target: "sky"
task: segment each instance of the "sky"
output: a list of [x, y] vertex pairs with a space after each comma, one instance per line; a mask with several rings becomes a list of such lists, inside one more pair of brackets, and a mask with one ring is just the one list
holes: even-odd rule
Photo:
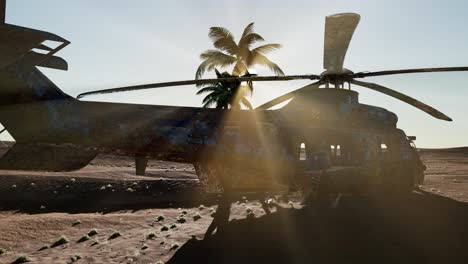
[[[200, 63], [199, 54], [213, 46], [207, 35], [210, 26], [226, 27], [239, 37], [246, 25], [255, 21], [255, 30], [265, 38], [267, 43], [281, 43], [284, 47], [268, 56], [277, 63], [286, 74], [320, 74], [323, 70], [323, 45], [325, 16], [346, 11], [361, 14], [361, 20], [348, 50], [344, 66], [354, 72], [429, 67], [468, 66], [468, 2], [461, 0], [442, 1], [420, 0], [409, 1], [343, 0], [314, 1], [242, 0], [185, 0], [160, 1], [156, 0], [67, 0], [7, 0], [7, 23], [53, 32], [69, 40], [71, 44], [57, 54], [68, 61], [69, 71], [40, 69], [64, 91], [73, 96], [87, 91], [138, 84], [193, 79], [197, 68]], [[467, 88], [468, 72], [446, 73], [414, 74], [367, 78], [363, 81], [372, 81], [399, 91], [416, 98], [440, 110], [452, 118], [453, 122], [438, 120], [409, 105], [387, 96], [355, 86], [351, 87], [360, 93], [360, 102], [386, 108], [399, 116], [398, 126], [409, 135], [417, 136], [416, 146], [433, 148], [468, 146]], [[84, 100], [188, 106], [201, 106], [202, 96], [197, 96], [195, 87], [188, 86], [88, 97]], [[254, 106], [270, 100], [285, 93], [306, 85], [307, 81], [274, 83], [257, 83], [251, 100]], [[259, 75], [272, 75], [265, 68], [255, 68]]]

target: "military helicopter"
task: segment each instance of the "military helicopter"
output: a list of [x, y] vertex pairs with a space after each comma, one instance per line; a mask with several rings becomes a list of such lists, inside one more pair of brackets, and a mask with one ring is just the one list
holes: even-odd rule
[[[246, 82], [309, 80], [313, 83], [270, 101], [253, 110], [227, 110], [185, 107], [79, 101], [63, 92], [38, 70], [36, 66], [67, 70], [67, 62], [54, 55], [69, 44], [68, 40], [51, 33], [5, 23], [5, 0], [0, 0], [0, 37], [0, 121], [17, 142], [0, 160], [0, 168], [13, 170], [76, 171], [85, 166], [99, 153], [111, 153], [135, 157], [137, 175], [144, 175], [148, 158], [193, 163], [201, 182], [209, 192], [244, 192], [285, 191], [298, 188], [306, 192], [316, 185], [327, 193], [365, 192], [381, 188], [408, 191], [423, 181], [424, 167], [413, 144], [414, 137], [409, 137], [397, 127], [397, 115], [385, 109], [359, 103], [358, 93], [350, 89], [350, 85], [362, 86], [385, 94], [407, 103], [439, 119], [452, 121], [447, 115], [415, 99], [384, 86], [357, 80], [365, 77], [426, 72], [468, 71], [468, 67], [426, 68], [355, 73], [343, 67], [348, 46], [360, 19], [359, 15], [350, 13], [338, 14], [326, 17], [325, 28], [324, 72], [316, 75], [252, 76], [191, 80], [122, 87], [89, 92], [79, 95], [78, 98], [91, 95], [175, 86], [217, 83], [221, 81], [239, 84]], [[55, 49], [45, 45], [45, 41], [59, 42]], [[289, 100], [283, 108], [270, 109]]]

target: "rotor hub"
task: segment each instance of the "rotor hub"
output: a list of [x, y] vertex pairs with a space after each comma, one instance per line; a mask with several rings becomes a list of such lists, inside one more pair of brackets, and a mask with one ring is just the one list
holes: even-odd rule
[[320, 79], [321, 83], [325, 84], [328, 89], [330, 84], [334, 85], [335, 88], [344, 88], [344, 84], [350, 80], [348, 79], [352, 78], [353, 73], [354, 74], [351, 70], [344, 68], [340, 71], [340, 72], [327, 70], [321, 73], [320, 75]]
[[313, 105], [322, 104], [328, 104], [332, 105], [341, 104], [358, 104], [359, 102], [358, 97], [359, 93], [355, 91], [344, 89], [329, 89], [324, 88], [320, 89], [305, 89], [298, 94], [303, 100], [309, 104], [315, 104]]

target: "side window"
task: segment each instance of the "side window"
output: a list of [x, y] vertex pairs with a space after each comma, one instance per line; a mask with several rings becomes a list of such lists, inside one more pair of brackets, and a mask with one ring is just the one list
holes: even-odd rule
[[381, 160], [389, 160], [391, 156], [389, 147], [388, 146], [386, 143], [381, 143], [380, 146], [380, 154], [379, 152]]
[[386, 144], [382, 143], [380, 147], [381, 152], [383, 153], [387, 153], [388, 152], [388, 148]]
[[339, 145], [330, 145], [330, 151], [332, 156], [334, 157], [338, 157], [342, 155], [341, 148], [341, 146]]
[[344, 159], [342, 150], [341, 145], [337, 144], [335, 145], [330, 145], [330, 154], [331, 160], [334, 165], [341, 165], [344, 163]]
[[307, 159], [307, 154], [306, 147], [305, 143], [301, 143], [300, 145], [299, 154], [299, 160], [301, 160], [302, 161]]

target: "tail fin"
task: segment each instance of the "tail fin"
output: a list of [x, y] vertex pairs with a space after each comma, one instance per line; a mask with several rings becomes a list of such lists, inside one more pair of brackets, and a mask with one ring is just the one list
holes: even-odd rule
[[[36, 68], [38, 66], [64, 70], [68, 69], [66, 61], [53, 55], [71, 43], [55, 34], [5, 23], [5, 10], [6, 0], [0, 0], [0, 121], [17, 142], [0, 160], [0, 169], [44, 170], [49, 171], [67, 171], [79, 169], [85, 165], [96, 156], [97, 151], [63, 143], [58, 132], [63, 124], [60, 119], [60, 112], [77, 110], [69, 105], [79, 103], [62, 91], [51, 81]], [[52, 41], [60, 43], [55, 48], [49, 47], [44, 43]]]
[[[70, 43], [68, 41], [53, 34], [47, 32], [6, 24], [0, 24], [0, 105], [20, 103], [35, 101], [71, 98], [57, 87], [35, 67], [37, 66], [46, 67], [57, 69], [67, 70], [67, 63], [62, 59], [53, 55]], [[48, 40], [62, 43], [55, 48], [49, 48], [42, 43]], [[34, 50], [41, 50], [47, 53], [39, 53]]]
[[[20, 103], [34, 101], [68, 98], [70, 97], [64, 93], [59, 89], [35, 67], [38, 66], [64, 70], [68, 68], [66, 61], [53, 55], [69, 44], [70, 42], [63, 38], [51, 33], [33, 29], [7, 24], [5, 22], [5, 18], [6, 0], [0, 0], [0, 105]], [[53, 48], [44, 45], [44, 41], [51, 41], [60, 43], [57, 47]]]
[[[73, 98], [63, 92], [51, 81], [37, 69], [37, 66], [53, 68], [56, 69], [67, 70], [67, 63], [62, 58], [52, 56], [71, 42], [51, 33], [8, 24], [4, 23], [0, 23], [0, 121], [7, 129], [10, 134], [16, 139], [15, 131], [24, 130], [24, 124], [21, 122], [29, 122], [19, 115], [26, 104], [61, 99], [71, 99]], [[52, 41], [60, 43], [56, 48], [50, 48], [42, 43], [46, 41]], [[37, 53], [38, 49], [46, 53]], [[0, 0], [1, 5], [5, 3], [4, 0]], [[39, 117], [40, 113], [35, 113]]]

